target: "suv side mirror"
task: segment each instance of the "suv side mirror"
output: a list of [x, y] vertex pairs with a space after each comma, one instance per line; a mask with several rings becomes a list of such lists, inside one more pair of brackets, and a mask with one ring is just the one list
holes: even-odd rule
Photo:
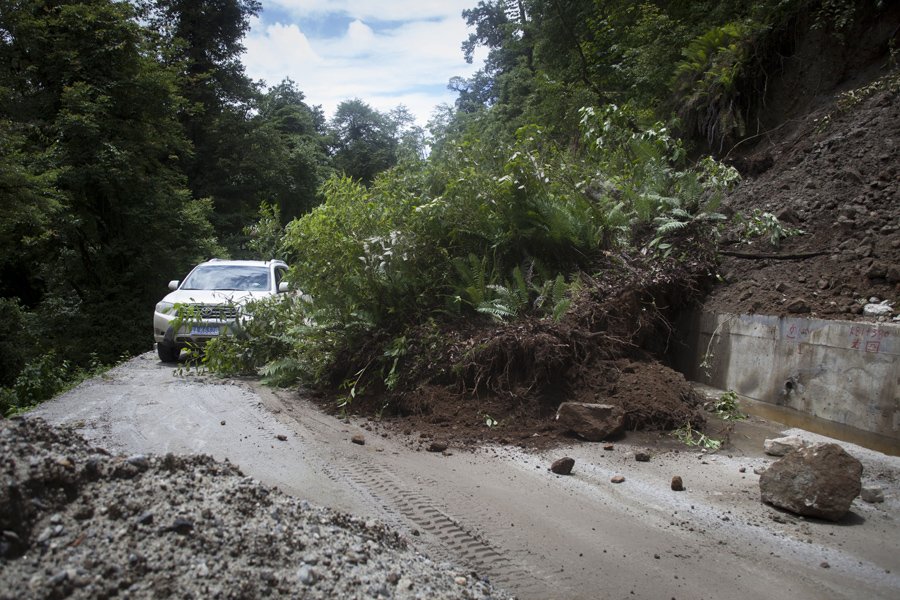
[[174, 291], [177, 289], [180, 282], [179, 280], [172, 280], [168, 283], [168, 287], [170, 291]]
[[285, 281], [281, 281], [278, 285], [278, 291], [279, 293], [283, 293], [288, 292], [290, 288], [289, 283]]

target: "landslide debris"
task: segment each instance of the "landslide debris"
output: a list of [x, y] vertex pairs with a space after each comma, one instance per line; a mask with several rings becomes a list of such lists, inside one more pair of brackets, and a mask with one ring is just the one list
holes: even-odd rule
[[562, 436], [575, 435], [555, 418], [563, 402], [599, 403], [623, 409], [625, 430], [675, 429], [687, 423], [698, 429], [705, 423], [699, 400], [684, 377], [660, 361], [672, 342], [673, 322], [679, 311], [697, 306], [714, 273], [714, 247], [708, 231], [687, 227], [683, 234], [681, 256], [664, 259], [634, 250], [600, 256], [593, 275], [581, 273], [582, 286], [562, 320], [528, 317], [502, 323], [486, 317], [435, 321], [402, 332], [406, 345], [401, 356], [392, 353], [391, 371], [399, 375], [393, 390], [384, 386], [385, 355], [400, 333], [388, 331], [375, 331], [368, 339], [337, 356], [330, 370], [331, 383], [314, 394], [326, 410], [349, 412], [395, 423], [400, 429], [442, 439], [457, 447], [473, 447], [485, 442], [513, 443], [530, 447], [552, 444]]
[[455, 571], [450, 564], [436, 564], [410, 548], [404, 540], [378, 522], [364, 520], [326, 508], [316, 508], [242, 475], [238, 468], [203, 455], [157, 455], [113, 456], [89, 445], [75, 432], [45, 424], [41, 419], [0, 419], [0, 599], [23, 600], [34, 598], [236, 598], [291, 597], [314, 598], [509, 598], [470, 572]]
[[[707, 310], [735, 314], [797, 315], [813, 318], [859, 320], [867, 303], [888, 301], [892, 308], [883, 318], [890, 319], [900, 308], [900, 137], [900, 72], [894, 71], [844, 96], [864, 98], [847, 110], [838, 110], [834, 91], [828, 104], [762, 140], [737, 161], [746, 168], [744, 182], [725, 201], [723, 211], [758, 219], [766, 213], [778, 218], [762, 222], [767, 234], [752, 237], [745, 235], [746, 227], [733, 222], [725, 232], [719, 247], [732, 254], [723, 256], [719, 270], [721, 281], [704, 305]], [[784, 238], [776, 249], [770, 237], [777, 229], [801, 232]], [[745, 165], [765, 165], [752, 170]], [[866, 90], [880, 90], [867, 97]]]

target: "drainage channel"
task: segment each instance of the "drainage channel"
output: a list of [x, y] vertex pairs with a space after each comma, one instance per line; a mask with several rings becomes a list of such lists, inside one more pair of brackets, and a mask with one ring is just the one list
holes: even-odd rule
[[[800, 429], [841, 441], [850, 443], [891, 456], [900, 456], [900, 441], [888, 437], [810, 415], [791, 408], [771, 404], [738, 394], [738, 401], [742, 412], [764, 420], [781, 424], [786, 427]], [[692, 383], [693, 388], [707, 400], [719, 399], [725, 391], [704, 384]]]
[[704, 382], [720, 390], [732, 390], [743, 397], [747, 409], [762, 418], [848, 441], [891, 455], [900, 455], [900, 322], [830, 321], [808, 318], [694, 312], [682, 315], [676, 323], [676, 338], [671, 357], [676, 368], [690, 381]]

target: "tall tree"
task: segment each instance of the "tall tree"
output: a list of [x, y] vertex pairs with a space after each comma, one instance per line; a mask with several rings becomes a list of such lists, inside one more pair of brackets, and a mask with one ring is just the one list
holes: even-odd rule
[[326, 133], [326, 121], [320, 105], [311, 107], [304, 102], [305, 96], [291, 79], [286, 79], [272, 88], [261, 98], [257, 118], [257, 134], [255, 138], [261, 141], [267, 139], [267, 152], [258, 157], [264, 180], [260, 186], [262, 199], [270, 206], [278, 206], [281, 219], [286, 222], [303, 215], [320, 202], [319, 187], [327, 178], [331, 170], [328, 164], [328, 139]]
[[[244, 48], [242, 41], [249, 29], [249, 20], [261, 10], [259, 0], [139, 0], [143, 17], [163, 36], [181, 67], [180, 92], [187, 102], [178, 115], [193, 149], [193, 154], [181, 156], [180, 165], [187, 176], [190, 189], [197, 198], [211, 197], [215, 206], [214, 225], [224, 240], [240, 235], [243, 228], [256, 215], [261, 200], [258, 177], [243, 170], [253, 166], [256, 160], [247, 154], [253, 151], [256, 124], [252, 118], [259, 96], [259, 88], [247, 76], [240, 60]], [[234, 251], [240, 244], [239, 240], [232, 244]]]
[[396, 129], [390, 118], [359, 99], [342, 101], [329, 124], [332, 137], [331, 147], [333, 168], [354, 179], [360, 180], [367, 184], [372, 182], [377, 174], [388, 169], [397, 163], [398, 140], [393, 136]]
[[[22, 292], [37, 293], [44, 342], [82, 360], [94, 351], [107, 360], [150, 346], [146, 323], [165, 281], [210, 249], [201, 242], [210, 236], [206, 204], [192, 201], [176, 162], [191, 151], [176, 117], [183, 100], [177, 94], [177, 72], [159, 60], [167, 53], [137, 22], [132, 5], [109, 0], [29, 1], [0, 0], [0, 83], [3, 118], [23, 133], [18, 142], [18, 151], [40, 161], [53, 178], [54, 199], [62, 205], [18, 242], [20, 252], [28, 256], [36, 276]], [[4, 155], [3, 160], [17, 160], [15, 153]]]

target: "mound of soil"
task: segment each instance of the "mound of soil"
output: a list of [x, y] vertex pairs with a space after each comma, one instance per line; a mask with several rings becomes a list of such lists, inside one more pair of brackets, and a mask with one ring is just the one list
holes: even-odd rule
[[387, 331], [374, 334], [357, 353], [340, 355], [333, 368], [332, 388], [317, 394], [326, 409], [352, 412], [392, 423], [408, 434], [418, 431], [420, 447], [437, 438], [457, 448], [472, 447], [489, 441], [526, 447], [553, 444], [571, 434], [555, 422], [558, 405], [568, 401], [593, 402], [616, 405], [625, 409], [627, 430], [674, 429], [687, 423], [701, 428], [705, 419], [698, 407], [699, 401], [682, 375], [659, 362], [671, 334], [670, 320], [679, 310], [696, 306], [713, 268], [709, 243], [696, 232], [685, 231], [686, 259], [652, 262], [637, 254], [605, 257], [600, 280], [581, 274], [586, 284], [560, 323], [534, 317], [503, 324], [487, 318], [433, 322], [406, 332], [409, 347], [393, 369], [401, 374], [397, 388], [388, 391], [381, 382], [381, 370], [349, 402], [342, 381], [357, 380], [369, 365], [383, 363], [383, 352], [393, 339]]

